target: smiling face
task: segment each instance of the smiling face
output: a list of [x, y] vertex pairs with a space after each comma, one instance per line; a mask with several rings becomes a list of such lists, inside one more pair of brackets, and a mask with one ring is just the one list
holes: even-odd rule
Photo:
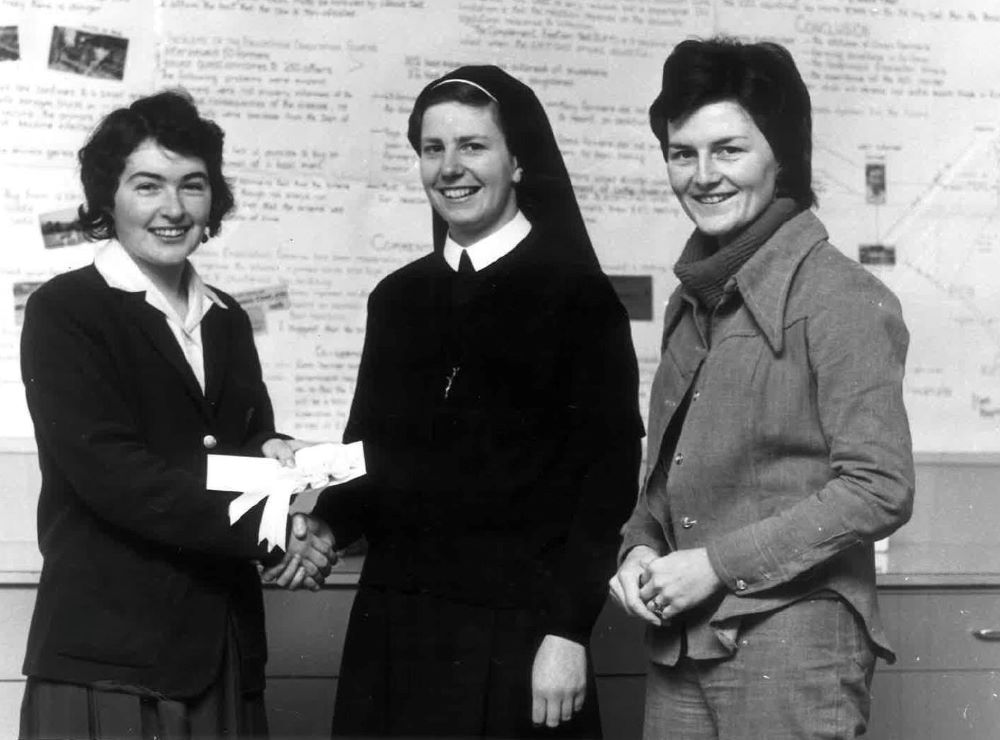
[[671, 186], [685, 211], [702, 233], [719, 239], [722, 244], [759, 216], [774, 198], [778, 163], [766, 139], [744, 108], [734, 101], [722, 101], [702, 106], [687, 117], [668, 122], [667, 168]]
[[420, 170], [422, 182], [433, 209], [448, 223], [450, 237], [463, 246], [468, 246], [495, 232], [516, 215], [517, 207], [514, 183], [521, 178], [516, 159], [509, 151], [503, 134], [497, 122], [495, 105], [480, 107], [453, 102], [443, 102], [431, 106], [423, 114], [420, 141]]
[[202, 159], [183, 155], [164, 148], [152, 139], [146, 139], [128, 156], [115, 193], [112, 215], [117, 238], [139, 268], [153, 279], [175, 277], [183, 270], [186, 258], [198, 248], [209, 219], [212, 197], [207, 168]]

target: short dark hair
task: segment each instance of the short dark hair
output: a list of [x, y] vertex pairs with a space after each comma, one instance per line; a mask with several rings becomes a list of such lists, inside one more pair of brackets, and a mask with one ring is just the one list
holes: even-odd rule
[[78, 154], [85, 203], [78, 208], [82, 230], [90, 239], [98, 240], [116, 237], [112, 215], [114, 198], [127, 159], [143, 141], [152, 139], [164, 148], [182, 155], [202, 159], [207, 167], [212, 199], [208, 222], [208, 233], [213, 237], [220, 231], [222, 219], [233, 209], [235, 203], [232, 191], [222, 172], [224, 131], [212, 121], [201, 117], [191, 97], [184, 90], [168, 90], [137, 100], [127, 107], [114, 110], [100, 122]]
[[776, 187], [777, 194], [793, 198], [804, 209], [817, 203], [811, 180], [812, 125], [809, 93], [789, 51], [779, 44], [771, 42], [745, 43], [721, 36], [707, 40], [686, 40], [677, 45], [663, 63], [662, 90], [649, 109], [651, 127], [666, 154], [668, 133], [667, 124], [685, 118], [706, 104], [728, 100], [735, 101], [747, 111], [768, 142], [779, 165]]

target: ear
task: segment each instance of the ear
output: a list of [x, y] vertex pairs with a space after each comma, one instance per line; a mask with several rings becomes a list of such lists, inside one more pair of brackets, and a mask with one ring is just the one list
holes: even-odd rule
[[521, 182], [523, 175], [523, 170], [518, 162], [517, 157], [512, 157], [513, 161], [514, 167], [512, 175], [512, 182], [516, 184]]

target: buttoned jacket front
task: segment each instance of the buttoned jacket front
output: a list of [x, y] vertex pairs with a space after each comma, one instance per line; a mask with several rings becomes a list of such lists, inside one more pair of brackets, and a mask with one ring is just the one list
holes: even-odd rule
[[263, 441], [277, 436], [248, 316], [230, 296], [215, 290], [227, 308], [212, 308], [203, 320], [206, 390], [201, 388], [161, 312], [147, 303], [144, 294], [111, 288], [93, 265], [54, 277], [30, 296], [25, 310], [21, 354], [27, 401], [35, 427], [42, 482], [38, 510], [39, 545], [44, 562], [24, 662], [25, 675], [62, 682], [133, 687], [171, 698], [197, 697], [217, 676], [231, 625], [240, 651], [241, 684], [246, 692], [263, 689], [266, 645], [261, 584], [252, 560], [267, 558], [268, 548], [257, 543], [261, 504], [231, 527], [227, 505], [238, 494], [205, 490], [207, 453], [259, 455]]
[[[879, 654], [892, 658], [877, 611], [873, 543], [906, 522], [912, 508], [913, 472], [910, 435], [902, 397], [902, 382], [908, 337], [898, 301], [881, 282], [829, 244], [823, 224], [808, 210], [787, 221], [730, 280], [722, 304], [710, 314], [679, 286], [665, 311], [662, 354], [651, 392], [646, 476], [634, 512], [623, 528], [623, 552], [644, 543], [660, 552], [704, 547], [727, 590], [703, 609], [692, 612], [684, 622], [692, 657], [700, 657], [697, 646], [711, 641], [732, 652], [740, 616], [770, 612], [817, 592], [834, 592], [846, 600], [864, 622]], [[679, 627], [652, 629], [653, 660], [672, 664], [682, 650]], [[687, 397], [687, 409], [670, 458], [660, 460], [664, 433]]]

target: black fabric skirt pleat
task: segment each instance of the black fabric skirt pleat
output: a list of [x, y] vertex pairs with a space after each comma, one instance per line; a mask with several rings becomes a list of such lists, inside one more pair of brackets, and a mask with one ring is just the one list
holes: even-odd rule
[[501, 609], [465, 604], [426, 594], [407, 593], [362, 586], [357, 593], [347, 633], [333, 720], [334, 737], [408, 737], [601, 738], [600, 719], [592, 670], [588, 669], [588, 694], [583, 711], [554, 731], [531, 723], [531, 669], [539, 641], [535, 616], [527, 610]]

